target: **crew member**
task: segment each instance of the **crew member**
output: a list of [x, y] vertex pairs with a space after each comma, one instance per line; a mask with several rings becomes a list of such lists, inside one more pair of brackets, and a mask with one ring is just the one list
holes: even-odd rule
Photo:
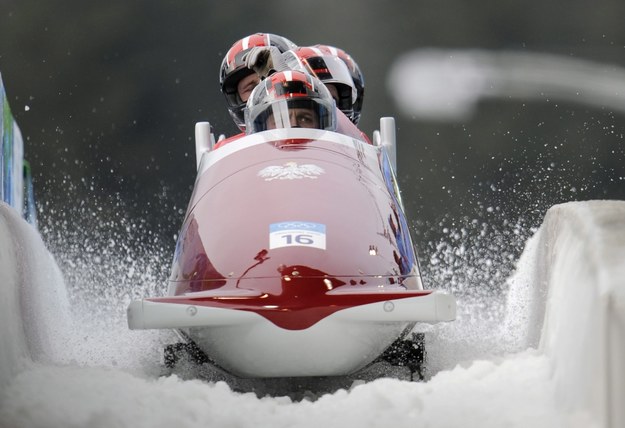
[[228, 110], [236, 125], [243, 131], [245, 130], [245, 123], [243, 110], [249, 96], [260, 80], [259, 75], [245, 63], [251, 50], [256, 47], [276, 47], [280, 53], [296, 48], [295, 44], [286, 38], [278, 35], [267, 33], [257, 33], [241, 39], [233, 44], [224, 57], [220, 69], [220, 86], [226, 100]]
[[336, 131], [336, 110], [335, 103], [328, 89], [319, 79], [307, 73], [300, 71], [289, 70], [271, 74], [256, 87], [248, 100], [245, 111], [247, 134], [278, 128], [313, 128]]

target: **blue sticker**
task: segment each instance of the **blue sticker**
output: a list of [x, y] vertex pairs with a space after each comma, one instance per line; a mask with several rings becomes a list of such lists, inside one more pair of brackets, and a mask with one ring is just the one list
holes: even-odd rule
[[326, 225], [312, 222], [298, 221], [289, 221], [287, 222], [274, 223], [270, 225], [270, 249], [293, 246], [300, 246], [316, 248], [326, 250]]

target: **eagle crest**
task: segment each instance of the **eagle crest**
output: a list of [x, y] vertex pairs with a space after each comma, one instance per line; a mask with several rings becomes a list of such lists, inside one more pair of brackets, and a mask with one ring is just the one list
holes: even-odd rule
[[258, 172], [258, 176], [262, 177], [266, 181], [270, 181], [278, 179], [283, 180], [287, 179], [289, 180], [307, 178], [314, 179], [325, 172], [322, 167], [312, 164], [307, 164], [299, 165], [295, 162], [288, 162], [281, 166], [269, 166], [264, 168]]

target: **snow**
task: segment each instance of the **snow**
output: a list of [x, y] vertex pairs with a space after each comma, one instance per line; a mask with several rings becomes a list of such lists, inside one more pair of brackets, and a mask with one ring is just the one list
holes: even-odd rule
[[[503, 315], [487, 321], [461, 312], [457, 322], [432, 330], [431, 355], [440, 361], [425, 383], [385, 378], [299, 401], [285, 396], [264, 396], [233, 391], [226, 383], [183, 378], [175, 375], [157, 376], [159, 336], [146, 331], [132, 332], [126, 328], [122, 310], [115, 308], [116, 317], [106, 318], [91, 306], [71, 308], [63, 277], [38, 233], [7, 206], [0, 203], [0, 427], [263, 427], [465, 427], [616, 427], [624, 425], [623, 398], [625, 308], [623, 297], [625, 277], [625, 201], [592, 201], [561, 204], [549, 210], [540, 229], [527, 243], [510, 283]], [[466, 336], [482, 332], [484, 341]], [[490, 346], [495, 352], [482, 351]]]

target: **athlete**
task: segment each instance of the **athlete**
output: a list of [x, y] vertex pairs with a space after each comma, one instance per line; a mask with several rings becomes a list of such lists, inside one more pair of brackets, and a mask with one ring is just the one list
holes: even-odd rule
[[360, 119], [364, 97], [364, 84], [365, 86], [364, 76], [360, 68], [354, 59], [348, 53], [341, 49], [332, 46], [320, 44], [313, 46], [325, 53], [326, 52], [341, 59], [347, 66], [357, 93], [353, 106], [353, 112], [351, 116], [349, 116], [351, 121], [356, 125], [358, 125]]
[[256, 33], [241, 39], [233, 44], [224, 57], [220, 69], [220, 82], [221, 90], [225, 97], [228, 110], [236, 125], [244, 132], [245, 124], [243, 111], [246, 102], [252, 91], [260, 81], [260, 77], [253, 68], [248, 67], [246, 60], [250, 51], [257, 47], [274, 47], [281, 53], [297, 47], [294, 43], [284, 37], [268, 33]]
[[288, 70], [274, 73], [265, 79], [254, 89], [246, 105], [246, 133], [250, 134], [271, 129], [282, 128], [313, 128], [336, 131], [336, 112], [335, 103], [328, 89], [319, 79], [305, 72]]

